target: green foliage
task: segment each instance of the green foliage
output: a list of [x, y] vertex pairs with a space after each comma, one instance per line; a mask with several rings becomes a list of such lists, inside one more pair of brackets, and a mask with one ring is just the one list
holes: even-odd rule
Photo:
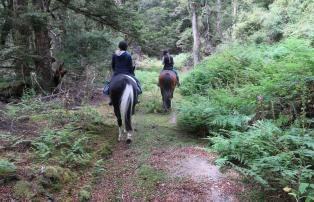
[[[180, 38], [179, 34], [184, 31], [187, 27], [182, 26], [182, 21], [188, 14], [186, 6], [183, 1], [175, 0], [176, 1], [165, 0], [161, 1], [154, 0], [150, 1], [141, 1], [138, 3], [140, 16], [145, 26], [141, 31], [142, 35], [141, 41], [143, 46], [143, 51], [151, 56], [160, 56], [163, 49], [169, 49], [171, 53], [175, 53], [179, 50], [177, 46], [178, 42]], [[180, 42], [181, 46], [187, 46]], [[183, 29], [178, 29], [179, 26]]]
[[17, 182], [13, 189], [14, 193], [14, 196], [18, 198], [18, 199], [25, 200], [30, 200], [35, 195], [32, 191], [32, 187], [31, 183], [22, 180]]
[[103, 158], [107, 158], [108, 156], [112, 154], [113, 150], [112, 151], [112, 146], [108, 144], [110, 144], [111, 143], [106, 143], [99, 149], [101, 150], [98, 150], [99, 155]]
[[140, 82], [142, 86], [144, 92], [147, 91], [149, 91], [157, 88], [159, 73], [159, 72], [161, 69], [161, 67], [159, 67], [157, 71], [136, 71], [136, 76]]
[[36, 93], [34, 89], [26, 89], [24, 92], [23, 96], [21, 97], [21, 101], [16, 104], [9, 104], [7, 107], [7, 113], [10, 118], [17, 118], [21, 116], [25, 116], [27, 115], [29, 116], [33, 114], [37, 114], [45, 111], [52, 110], [60, 109], [62, 106], [60, 102], [60, 101], [55, 100], [50, 102], [41, 102], [40, 97], [36, 97]]
[[142, 165], [138, 170], [137, 174], [138, 176], [138, 180], [137, 182], [140, 189], [141, 187], [142, 192], [140, 193], [142, 194], [141, 198], [146, 198], [144, 199], [149, 200], [151, 196], [153, 196], [156, 185], [164, 180], [165, 180], [165, 173], [159, 171], [148, 165]]
[[188, 66], [188, 64], [191, 59], [191, 55], [188, 53], [181, 53], [179, 54], [174, 56], [174, 59], [175, 65], [174, 65], [176, 69], [180, 70], [184, 67]]
[[314, 189], [309, 186], [307, 192], [303, 189], [298, 192], [298, 188], [303, 183], [313, 182], [314, 176], [314, 171], [310, 168], [314, 161], [314, 145], [313, 131], [309, 130], [304, 134], [303, 129], [297, 128], [292, 128], [288, 130], [282, 130], [272, 123], [268, 121], [263, 122], [258, 122], [246, 132], [238, 132], [234, 131], [230, 133], [228, 138], [221, 135], [209, 138], [213, 149], [221, 154], [221, 158], [216, 161], [220, 166], [227, 165], [235, 166], [239, 171], [246, 175], [251, 177], [264, 186], [270, 188], [283, 188], [287, 185], [294, 188], [299, 196], [309, 196], [313, 193]]
[[[161, 112], [162, 110], [161, 106], [162, 106], [161, 102], [160, 93], [159, 87], [157, 86], [158, 82], [159, 72], [161, 69], [161, 62], [153, 59], [154, 60], [144, 61], [144, 64], [147, 63], [152, 65], [147, 66], [152, 68], [147, 68], [147, 71], [137, 71], [136, 74], [137, 78], [140, 80], [143, 90], [143, 95], [141, 95], [140, 99], [144, 101], [140, 105], [141, 109], [142, 107], [146, 113], [152, 113]], [[159, 62], [159, 66], [157, 65]]]
[[87, 166], [91, 160], [91, 156], [86, 150], [88, 143], [88, 138], [80, 136], [79, 132], [72, 128], [66, 128], [66, 129], [59, 131], [48, 130], [44, 131], [40, 138], [37, 139], [33, 144], [36, 152], [39, 158], [43, 160], [47, 160], [51, 157], [57, 158], [58, 162], [59, 162], [63, 165], [70, 167], [83, 166]]
[[38, 176], [37, 179], [38, 184], [42, 186], [55, 192], [61, 191], [64, 186], [77, 177], [76, 174], [69, 169], [58, 166], [46, 166], [48, 167], [43, 167], [41, 168], [42, 174], [42, 176]]
[[79, 201], [80, 202], [85, 202], [90, 200], [91, 198], [91, 194], [89, 189], [89, 191], [85, 188], [83, 189], [79, 192], [79, 197], [78, 195]]
[[[221, 156], [217, 161], [217, 165], [224, 166], [229, 165], [233, 166], [245, 175], [252, 178], [257, 182], [268, 189], [282, 190], [286, 186], [292, 188], [289, 192], [298, 199], [307, 197], [309, 201], [313, 194], [313, 190], [310, 185], [305, 188], [305, 184], [312, 184], [314, 177], [314, 171], [312, 166], [314, 162], [314, 147], [313, 130], [309, 128], [313, 119], [312, 109], [313, 95], [313, 61], [314, 49], [310, 44], [310, 40], [289, 38], [275, 45], [249, 45], [231, 44], [220, 49], [216, 54], [202, 62], [183, 80], [181, 90], [185, 100], [179, 107], [179, 126], [198, 132], [210, 131], [209, 139], [212, 149], [218, 152]], [[271, 119], [268, 121], [256, 121], [260, 119]], [[248, 125], [257, 122], [252, 126]]]
[[248, 10], [245, 9], [240, 12], [238, 23], [236, 24], [234, 32], [238, 39], [245, 40], [254, 40], [258, 43], [263, 42], [277, 42], [285, 37], [291, 36], [298, 37], [313, 39], [314, 30], [312, 25], [314, 21], [314, 16], [312, 13], [314, 6], [314, 1], [295, 1], [291, 0], [285, 1], [277, 0], [275, 1], [271, 1], [264, 4], [259, 5], [259, 3], [255, 6], [250, 6]]
[[193, 47], [193, 39], [192, 30], [193, 29], [189, 28], [185, 30], [181, 33], [180, 34], [180, 38], [176, 43], [177, 47], [182, 48], [180, 49], [183, 49], [181, 50], [186, 52], [191, 50], [191, 47]]
[[4, 179], [10, 177], [14, 176], [16, 172], [16, 166], [12, 163], [7, 160], [3, 159], [0, 159], [0, 177]]
[[[90, 165], [93, 157], [94, 150], [90, 150], [90, 144], [92, 144], [93, 139], [92, 141], [91, 137], [94, 133], [97, 134], [104, 129], [103, 118], [96, 110], [89, 107], [85, 107], [78, 111], [68, 113], [60, 111], [60, 117], [64, 116], [67, 121], [65, 122], [69, 124], [62, 129], [53, 130], [51, 129], [47, 129], [42, 132], [41, 136], [34, 141], [33, 145], [38, 158], [44, 161], [52, 161], [56, 160], [61, 163], [61, 165], [69, 167], [82, 167]], [[106, 153], [110, 153], [110, 147], [104, 145], [102, 150], [97, 152], [101, 155], [109, 155]], [[56, 115], [50, 114], [52, 119], [56, 119]]]

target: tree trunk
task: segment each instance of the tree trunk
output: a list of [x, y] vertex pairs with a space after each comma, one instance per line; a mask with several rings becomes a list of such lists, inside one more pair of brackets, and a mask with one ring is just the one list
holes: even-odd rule
[[30, 72], [30, 68], [28, 63], [28, 59], [27, 55], [30, 51], [29, 47], [30, 41], [29, 43], [29, 38], [31, 34], [29, 27], [23, 22], [20, 22], [20, 15], [21, 15], [27, 11], [27, 8], [28, 0], [14, 0], [10, 3], [12, 3], [12, 8], [13, 18], [18, 19], [19, 19], [16, 23], [12, 24], [14, 45], [18, 47], [17, 52], [16, 58], [14, 62], [14, 64], [16, 67], [16, 71], [17, 77], [19, 80], [23, 80], [26, 84], [29, 84]]
[[12, 25], [9, 19], [6, 19], [2, 28], [1, 33], [1, 45], [4, 46], [6, 42], [7, 37], [9, 34], [12, 27]]
[[193, 50], [194, 66], [198, 64], [200, 61], [200, 37], [198, 23], [198, 16], [196, 10], [196, 4], [195, 2], [191, 2], [190, 4], [192, 15], [192, 22], [193, 40]]
[[206, 23], [205, 28], [206, 26], [205, 39], [205, 53], [206, 55], [210, 55], [212, 52], [214, 48], [212, 42], [211, 26], [210, 23], [211, 13], [212, 13], [209, 5], [207, 1], [206, 2], [205, 6], [206, 12]]
[[219, 37], [219, 40], [222, 40], [222, 30], [221, 26], [222, 18], [221, 11], [222, 13], [221, 8], [221, 0], [216, 0], [217, 13], [216, 24], [216, 30]]
[[9, 36], [10, 31], [12, 28], [12, 22], [11, 17], [12, 19], [13, 5], [13, 0], [9, 0], [7, 5], [6, 6], [3, 2], [3, 6], [6, 11], [8, 14], [9, 15], [5, 16], [5, 20], [1, 31], [1, 40], [0, 38], [1, 45], [5, 45], [8, 34]]
[[[48, 19], [44, 16], [43, 19], [39, 19], [33, 23], [33, 27], [35, 39], [35, 51], [36, 57], [34, 58], [35, 68], [36, 71], [38, 84], [41, 89], [50, 92], [55, 86], [53, 79], [54, 74], [52, 70], [52, 64], [54, 60], [51, 55], [50, 49], [51, 47], [50, 43], [51, 39], [49, 35], [49, 30], [47, 26]], [[36, 8], [38, 12], [45, 12], [48, 8], [46, 7], [50, 5], [44, 5], [41, 0], [33, 0], [33, 4], [34, 8]]]
[[233, 13], [232, 28], [232, 38], [235, 39], [235, 34], [234, 32], [237, 19], [237, 14], [238, 4], [238, 0], [233, 0], [232, 4], [233, 8]]

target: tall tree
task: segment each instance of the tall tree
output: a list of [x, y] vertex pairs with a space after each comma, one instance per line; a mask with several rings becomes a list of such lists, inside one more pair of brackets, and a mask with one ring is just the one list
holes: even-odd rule
[[[76, 15], [87, 19], [96, 26], [89, 26], [94, 28], [98, 33], [102, 32], [103, 36], [107, 36], [105, 32], [100, 29], [105, 30], [109, 33], [123, 33], [118, 36], [127, 35], [135, 38], [139, 36], [138, 31], [141, 27], [137, 24], [136, 15], [129, 10], [124, 6], [116, 4], [122, 4], [126, 1], [104, 0], [97, 0], [93, 1], [87, 0], [78, 1], [70, 0], [1, 0], [0, 5], [0, 44], [4, 54], [0, 54], [0, 62], [6, 66], [13, 66], [17, 75], [17, 80], [23, 80], [27, 85], [35, 84], [37, 88], [42, 90], [48, 93], [57, 85], [60, 77], [58, 68], [52, 67], [55, 59], [52, 53], [51, 46], [54, 31], [59, 28], [60, 21], [65, 21], [65, 19], [60, 19], [59, 16], [72, 16]], [[92, 45], [87, 43], [85, 44], [75, 44], [81, 48], [89, 49]], [[89, 37], [95, 40], [99, 35], [84, 36]], [[63, 30], [65, 34], [67, 30]]]
[[205, 42], [205, 55], [209, 55], [212, 53], [214, 46], [213, 48], [212, 39], [212, 28], [210, 20], [212, 16], [212, 11], [211, 9], [208, 1], [205, 1], [205, 16], [206, 20], [205, 25], [205, 32], [204, 36]]
[[232, 38], [235, 39], [234, 31], [236, 24], [237, 19], [238, 7], [238, 0], [232, 0], [232, 6], [233, 10], [232, 17]]
[[200, 37], [198, 21], [198, 15], [197, 10], [198, 6], [197, 2], [193, 1], [190, 1], [189, 4], [192, 19], [191, 20], [192, 24], [193, 40], [193, 52], [194, 66], [198, 64], [200, 61], [200, 45], [201, 47], [200, 41]]
[[217, 13], [216, 18], [216, 30], [218, 35], [220, 39], [221, 41], [222, 39], [222, 29], [221, 25], [222, 21], [222, 4], [221, 0], [216, 0], [216, 15]]
[[[33, 20], [33, 27], [35, 39], [35, 53], [36, 57], [34, 59], [35, 69], [38, 77], [39, 85], [44, 89], [49, 90], [55, 86], [53, 71], [51, 67], [55, 59], [52, 56], [50, 51], [51, 45], [51, 39], [49, 35], [48, 22], [47, 16], [43, 14], [43, 17], [39, 18]], [[50, 1], [33, 0], [32, 3], [37, 12], [43, 13], [49, 11]]]

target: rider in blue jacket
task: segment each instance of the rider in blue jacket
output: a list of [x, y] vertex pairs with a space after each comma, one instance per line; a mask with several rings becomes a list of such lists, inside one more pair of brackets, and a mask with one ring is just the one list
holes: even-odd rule
[[[128, 45], [127, 44], [125, 41], [121, 41], [119, 44], [119, 49], [112, 57], [112, 63], [113, 77], [119, 74], [125, 74], [131, 76], [137, 83], [137, 87], [138, 94], [141, 94], [142, 93], [142, 89], [141, 88], [140, 83], [136, 77], [134, 71], [135, 71], [135, 67], [133, 65], [132, 58], [129, 52], [127, 52]], [[109, 86], [110, 82], [108, 80], [105, 85], [103, 93], [108, 96], [110, 91]], [[111, 104], [111, 103], [112, 102], [108, 103]]]

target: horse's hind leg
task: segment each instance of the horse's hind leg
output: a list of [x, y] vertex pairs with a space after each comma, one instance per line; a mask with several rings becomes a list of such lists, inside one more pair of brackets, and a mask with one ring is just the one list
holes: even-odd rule
[[121, 141], [122, 139], [123, 134], [122, 123], [121, 114], [119, 108], [120, 107], [114, 107], [114, 112], [117, 118], [118, 125], [119, 127], [119, 132], [118, 141]]
[[133, 129], [131, 121], [132, 116], [132, 112], [131, 109], [132, 111], [131, 105], [128, 109], [127, 113], [127, 117], [125, 118], [127, 118], [125, 122], [125, 127], [127, 132], [127, 136], [126, 143], [129, 144], [132, 142], [132, 137]]

